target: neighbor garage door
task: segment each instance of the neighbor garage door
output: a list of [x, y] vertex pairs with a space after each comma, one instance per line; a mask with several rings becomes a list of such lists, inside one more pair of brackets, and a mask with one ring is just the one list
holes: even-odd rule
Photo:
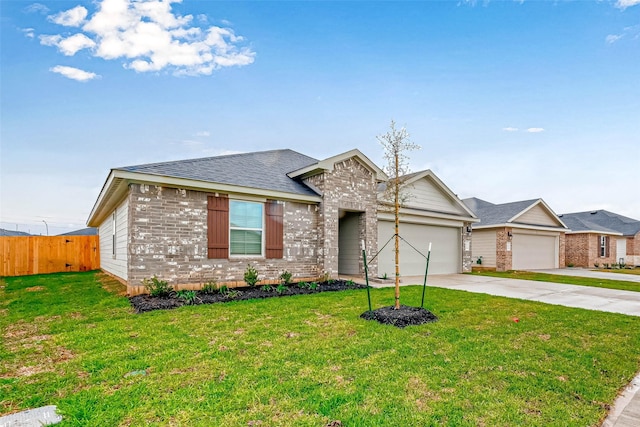
[[[432, 249], [429, 267], [429, 274], [438, 274], [459, 273], [461, 268], [460, 228], [401, 223], [400, 228], [400, 235], [425, 255], [427, 255], [429, 242], [432, 242]], [[401, 240], [400, 251], [400, 275], [405, 276], [415, 275], [423, 276], [425, 272], [426, 260], [405, 242]], [[395, 271], [395, 263], [394, 244], [393, 239], [380, 254], [378, 258], [378, 272], [381, 277], [385, 272], [389, 278], [394, 277]], [[378, 240], [380, 249], [394, 234], [394, 223], [387, 221], [378, 221]]]
[[558, 268], [558, 263], [557, 256], [558, 252], [557, 248], [558, 242], [557, 236], [514, 233], [512, 241], [512, 268], [516, 270]]

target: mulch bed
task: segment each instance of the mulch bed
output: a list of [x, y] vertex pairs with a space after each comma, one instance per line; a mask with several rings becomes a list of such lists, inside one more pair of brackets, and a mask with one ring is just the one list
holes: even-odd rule
[[367, 320], [375, 320], [383, 324], [387, 324], [402, 328], [412, 325], [418, 325], [430, 322], [434, 322], [438, 320], [437, 316], [424, 308], [401, 305], [399, 309], [396, 309], [392, 306], [388, 306], [363, 313], [360, 317]]
[[[275, 291], [276, 286], [272, 286], [272, 290], [262, 290], [260, 285], [253, 287], [240, 287], [232, 289], [240, 292], [232, 297], [220, 293], [206, 294], [200, 291], [196, 291], [197, 295], [194, 305], [205, 304], [220, 303], [240, 300], [259, 299], [297, 295], [312, 294], [323, 292], [331, 292], [355, 289], [364, 289], [366, 286], [343, 280], [335, 280], [330, 282], [319, 282], [317, 290], [300, 287], [296, 284], [288, 285], [285, 292], [279, 293]], [[183, 299], [177, 297], [173, 292], [169, 297], [153, 297], [147, 294], [139, 295], [129, 298], [130, 302], [137, 313], [141, 313], [156, 310], [171, 309], [187, 305]]]

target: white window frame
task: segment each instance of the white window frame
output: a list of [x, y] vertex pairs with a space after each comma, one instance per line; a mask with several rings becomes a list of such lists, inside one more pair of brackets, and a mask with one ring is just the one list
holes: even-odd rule
[[[230, 199], [229, 202], [229, 258], [265, 258], [265, 205], [263, 202], [259, 202], [237, 199]], [[234, 203], [245, 203], [249, 204], [260, 205], [262, 213], [261, 224], [261, 228], [235, 227], [231, 225], [232, 207]], [[261, 235], [260, 254], [232, 254], [231, 236], [231, 230], [254, 231], [260, 231]]]
[[607, 236], [603, 235], [601, 235], [599, 239], [599, 255], [602, 259], [606, 257], [607, 249]]
[[117, 218], [117, 209], [114, 209], [113, 213], [112, 214], [112, 256], [115, 260], [116, 256], [116, 248], [117, 240], [116, 236]]

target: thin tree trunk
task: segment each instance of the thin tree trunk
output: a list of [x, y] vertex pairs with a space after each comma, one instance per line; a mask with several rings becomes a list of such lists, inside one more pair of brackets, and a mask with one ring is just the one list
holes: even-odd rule
[[399, 256], [400, 253], [399, 248], [399, 169], [399, 162], [398, 151], [395, 154], [395, 189], [394, 193], [395, 199], [395, 309], [400, 309], [400, 279]]

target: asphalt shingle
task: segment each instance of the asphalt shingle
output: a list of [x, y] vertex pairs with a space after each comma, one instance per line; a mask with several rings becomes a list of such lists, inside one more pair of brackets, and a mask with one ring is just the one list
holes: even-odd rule
[[318, 160], [289, 149], [276, 150], [219, 156], [149, 164], [121, 167], [116, 170], [149, 174], [225, 184], [305, 195], [317, 195], [314, 191], [299, 181], [288, 177], [287, 173], [318, 163]]
[[536, 199], [500, 204], [493, 204], [477, 198], [471, 198], [462, 200], [465, 205], [475, 213], [480, 220], [479, 226], [505, 224], [512, 218], [539, 200], [540, 199]]
[[640, 232], [640, 221], [604, 210], [590, 211], [564, 214], [560, 215], [563, 222], [573, 231], [595, 231], [616, 232], [621, 233], [626, 236], [632, 236]]

